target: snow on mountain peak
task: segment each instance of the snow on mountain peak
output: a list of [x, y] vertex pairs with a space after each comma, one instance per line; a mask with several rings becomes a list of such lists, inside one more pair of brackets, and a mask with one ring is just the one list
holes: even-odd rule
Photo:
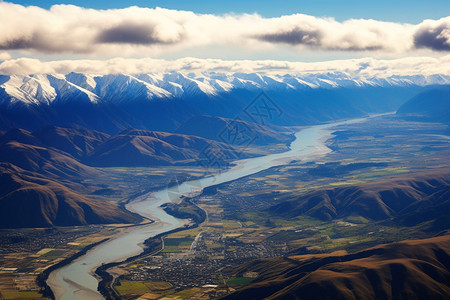
[[99, 75], [97, 76], [79, 73], [70, 73], [66, 75], [50, 74], [1, 76], [0, 81], [0, 102], [12, 103], [21, 102], [32, 105], [48, 105], [56, 101], [80, 101], [94, 103], [105, 101], [117, 103], [124, 103], [137, 100], [144, 101], [150, 101], [154, 99], [170, 99], [176, 97], [186, 98], [199, 96], [212, 97], [230, 92], [234, 89], [262, 90], [297, 90], [323, 88], [331, 89], [341, 87], [365, 87], [422, 86], [436, 84], [450, 84], [450, 75], [441, 75], [393, 76], [385, 78], [354, 78], [344, 73], [330, 73], [276, 76], [256, 73], [199, 73], [167, 72], [129, 75], [121, 74]]
[[57, 92], [51, 85], [46, 75], [33, 75], [27, 76], [11, 75], [9, 79], [0, 86], [6, 93], [10, 97], [9, 101], [12, 103], [19, 102], [23, 102], [36, 105], [43, 104], [50, 104], [57, 96]]

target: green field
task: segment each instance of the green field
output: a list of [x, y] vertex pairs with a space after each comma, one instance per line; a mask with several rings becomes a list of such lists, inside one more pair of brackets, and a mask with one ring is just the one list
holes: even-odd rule
[[166, 291], [171, 289], [173, 287], [169, 284], [164, 282], [146, 281], [121, 281], [120, 284], [114, 287], [118, 293], [122, 295], [139, 294], [139, 295], [151, 292]]
[[248, 284], [251, 280], [252, 282], [253, 278], [239, 277], [235, 277], [237, 278], [232, 278], [227, 280], [226, 283], [229, 285], [243, 285]]
[[63, 250], [52, 250], [40, 256], [41, 259], [44, 259], [53, 260], [60, 257], [64, 255], [67, 251]]
[[178, 249], [174, 248], [176, 249], [170, 248], [165, 248], [161, 251], [164, 253], [179, 253], [183, 251], [180, 249]]
[[41, 299], [42, 297], [43, 296], [36, 291], [1, 291], [0, 294], [0, 299]]
[[165, 246], [173, 246], [190, 245], [194, 240], [194, 239], [190, 237], [186, 237], [184, 238], [164, 238], [164, 242]]

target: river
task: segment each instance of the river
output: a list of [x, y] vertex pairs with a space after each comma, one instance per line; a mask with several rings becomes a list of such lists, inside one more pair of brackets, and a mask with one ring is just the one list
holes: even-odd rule
[[159, 207], [163, 204], [173, 200], [174, 191], [181, 196], [200, 192], [202, 188], [223, 183], [247, 176], [275, 166], [284, 165], [294, 160], [307, 161], [313, 161], [332, 151], [324, 144], [332, 135], [332, 127], [340, 125], [350, 124], [364, 121], [368, 118], [359, 118], [345, 121], [312, 126], [295, 133], [295, 139], [290, 145], [288, 151], [259, 157], [240, 160], [234, 162], [234, 166], [221, 173], [193, 181], [185, 182], [178, 186], [164, 189], [141, 196], [137, 198], [126, 206], [127, 209], [155, 221], [154, 223], [145, 226], [131, 227], [121, 235], [94, 248], [85, 255], [65, 266], [50, 273], [47, 283], [55, 294], [56, 299], [103, 299], [102, 295], [97, 291], [98, 281], [93, 275], [94, 270], [102, 264], [113, 262], [122, 261], [143, 251], [142, 244], [148, 238], [167, 231], [184, 226], [185, 221], [173, 217], [167, 214]]

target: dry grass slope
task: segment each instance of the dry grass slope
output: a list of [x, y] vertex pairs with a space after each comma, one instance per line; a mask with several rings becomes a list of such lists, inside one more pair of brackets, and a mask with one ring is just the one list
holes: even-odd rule
[[355, 253], [349, 254], [344, 251], [327, 254], [293, 256], [284, 258], [264, 259], [258, 260], [245, 264], [236, 271], [240, 273], [251, 271], [260, 273], [258, 278], [245, 287], [224, 298], [227, 299], [374, 299], [450, 299], [450, 234], [423, 240], [410, 240], [397, 243], [381, 245]]

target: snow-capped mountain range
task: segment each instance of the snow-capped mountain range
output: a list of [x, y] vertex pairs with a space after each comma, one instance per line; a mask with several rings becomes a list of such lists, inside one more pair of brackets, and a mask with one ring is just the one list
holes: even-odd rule
[[163, 74], [154, 73], [131, 75], [120, 74], [104, 75], [93, 75], [78, 73], [71, 73], [66, 75], [50, 74], [0, 76], [0, 104], [11, 104], [22, 103], [34, 105], [49, 105], [53, 103], [63, 103], [71, 101], [97, 103], [104, 102], [120, 104], [135, 100], [170, 99], [203, 96], [212, 97], [225, 94], [237, 89], [252, 90], [298, 91], [321, 88], [328, 89], [340, 88], [383, 87], [400, 87], [450, 84], [450, 75], [410, 76], [394, 76], [386, 78], [354, 78], [344, 73], [333, 73], [277, 76], [254, 73], [249, 74], [243, 73], [226, 74], [222, 73], [191, 73], [171, 72]]

